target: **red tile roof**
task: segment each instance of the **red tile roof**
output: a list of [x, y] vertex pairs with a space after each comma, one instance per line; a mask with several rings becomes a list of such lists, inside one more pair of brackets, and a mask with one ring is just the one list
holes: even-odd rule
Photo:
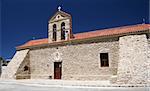
[[150, 24], [140, 24], [138, 25], [126, 26], [114, 28], [100, 30], [92, 31], [91, 32], [79, 33], [74, 35], [75, 37], [75, 39], [81, 39], [93, 37], [101, 36], [116, 35], [125, 33], [136, 32], [150, 29]]
[[17, 47], [25, 47], [37, 45], [46, 44], [48, 43], [48, 39], [46, 37], [45, 39], [41, 39], [28, 41], [28, 42], [20, 46]]
[[[99, 30], [88, 32], [74, 34], [74, 38], [73, 39], [69, 39], [72, 40], [83, 39], [97, 37], [105, 36], [116, 35], [127, 33], [137, 32], [147, 30], [149, 29], [150, 31], [150, 24], [137, 24], [139, 25], [126, 26], [114, 28]], [[46, 38], [44, 39], [32, 40], [22, 45], [17, 47], [18, 48], [24, 48], [38, 45], [47, 44], [48, 44], [48, 39]], [[65, 41], [61, 41], [59, 42], [53, 42], [49, 44], [58, 44], [63, 42]]]

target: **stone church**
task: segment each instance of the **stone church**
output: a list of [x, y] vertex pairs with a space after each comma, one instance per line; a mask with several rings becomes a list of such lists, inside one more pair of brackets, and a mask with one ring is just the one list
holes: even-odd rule
[[8, 65], [7, 69], [2, 73], [1, 78], [4, 79], [45, 79], [76, 80], [81, 80], [104, 81], [106, 80], [114, 83], [133, 84], [145, 84], [150, 83], [150, 24], [140, 24], [127, 26], [123, 26], [114, 28], [100, 30], [96, 30], [88, 32], [73, 34], [72, 25], [72, 16], [69, 14], [59, 9], [51, 18], [48, 22], [48, 38], [43, 39], [31, 40], [20, 46], [16, 47], [16, 53], [11, 61]]

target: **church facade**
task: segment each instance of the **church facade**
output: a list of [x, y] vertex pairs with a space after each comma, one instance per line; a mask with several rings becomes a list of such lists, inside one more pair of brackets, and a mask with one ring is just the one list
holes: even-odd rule
[[106, 80], [113, 83], [134, 84], [143, 84], [150, 83], [150, 24], [141, 24], [135, 25], [125, 26], [114, 28], [99, 30], [88, 32], [73, 34], [72, 25], [72, 19], [71, 15], [65, 12], [58, 10], [54, 15], [49, 21], [48, 28], [48, 38], [35, 40], [32, 40], [16, 48], [17, 49], [16, 53], [11, 61], [8, 65], [7, 69], [2, 74], [1, 78], [6, 79], [49, 79], [72, 80], [91, 80], [102, 81]]

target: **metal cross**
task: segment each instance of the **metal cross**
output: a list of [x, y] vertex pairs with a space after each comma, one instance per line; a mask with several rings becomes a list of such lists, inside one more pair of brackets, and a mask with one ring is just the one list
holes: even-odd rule
[[58, 8], [58, 11], [62, 10], [61, 9], [60, 5]]

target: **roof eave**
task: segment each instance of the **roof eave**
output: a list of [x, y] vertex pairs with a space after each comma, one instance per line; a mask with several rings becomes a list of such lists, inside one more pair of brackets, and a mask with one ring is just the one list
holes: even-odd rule
[[30, 46], [22, 46], [16, 47], [16, 50], [30, 49], [37, 47], [51, 46], [55, 46], [64, 45], [68, 43], [71, 43], [78, 40], [83, 40], [84, 41], [89, 40], [95, 38], [106, 38], [119, 37], [129, 35], [136, 34], [149, 33], [150, 33], [150, 29], [145, 29], [147, 30], [141, 30], [143, 31], [140, 30], [135, 32], [131, 32], [118, 34], [109, 35], [99, 36], [92, 37], [81, 39], [72, 39], [67, 41], [63, 41], [52, 43], [48, 43], [36, 45]]

